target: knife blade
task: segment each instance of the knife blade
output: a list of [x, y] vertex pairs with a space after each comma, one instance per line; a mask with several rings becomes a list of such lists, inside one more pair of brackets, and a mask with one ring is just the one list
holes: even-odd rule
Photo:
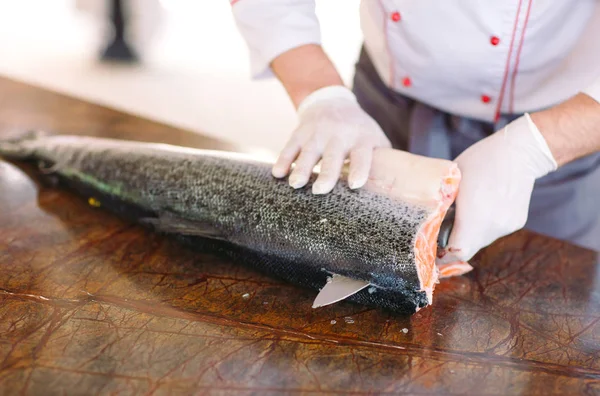
[[455, 219], [455, 209], [452, 205], [448, 210], [442, 222], [438, 235], [437, 241], [438, 247], [442, 248], [446, 248], [448, 244], [449, 238], [452, 231]]

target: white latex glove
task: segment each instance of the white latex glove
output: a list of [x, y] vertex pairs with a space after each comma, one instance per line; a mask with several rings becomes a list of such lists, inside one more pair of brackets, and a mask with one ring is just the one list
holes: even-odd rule
[[316, 194], [324, 194], [331, 191], [340, 177], [344, 163], [348, 156], [350, 160], [348, 182], [351, 189], [361, 188], [367, 181], [371, 164], [373, 148], [382, 147], [390, 147], [391, 144], [379, 126], [359, 105], [354, 94], [347, 87], [331, 86], [317, 90], [305, 98], [298, 107], [299, 124], [273, 167], [272, 175], [280, 179], [289, 173], [291, 166], [295, 161], [295, 166], [289, 177], [289, 184], [296, 189], [306, 185], [316, 164], [321, 160], [320, 174], [312, 187], [312, 192]]
[[449, 239], [446, 255], [440, 259], [442, 263], [461, 261], [467, 261], [482, 248], [490, 244], [501, 237], [523, 228], [527, 220], [530, 201], [535, 180], [557, 169], [557, 164], [545, 140], [529, 116], [525, 114], [508, 125], [503, 129], [469, 147], [455, 160], [461, 171], [462, 177], [456, 202], [456, 216], [453, 230]]

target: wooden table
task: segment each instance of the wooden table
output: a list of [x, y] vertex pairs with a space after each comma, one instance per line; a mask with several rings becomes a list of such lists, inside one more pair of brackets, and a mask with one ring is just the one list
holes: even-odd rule
[[[474, 261], [476, 270], [467, 276], [444, 281], [435, 288], [434, 305], [408, 318], [345, 303], [314, 310], [310, 309], [315, 292], [296, 288], [255, 272], [182, 247], [172, 241], [121, 220], [68, 192], [41, 185], [23, 168], [0, 161], [0, 394], [55, 394], [296, 394], [318, 392], [330, 394], [541, 394], [600, 394], [600, 270], [598, 254], [524, 231], [497, 242]], [[0, 79], [0, 130], [35, 128], [70, 134], [86, 134], [165, 142], [199, 147], [228, 148], [213, 140], [9, 80]]]

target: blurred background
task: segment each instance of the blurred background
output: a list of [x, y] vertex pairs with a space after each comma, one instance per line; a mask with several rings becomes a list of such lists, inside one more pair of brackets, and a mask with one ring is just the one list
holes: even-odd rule
[[[102, 61], [102, 55], [115, 36], [112, 24], [115, 0], [0, 0], [0, 75], [47, 88], [178, 127], [209, 135], [274, 154], [284, 145], [296, 123], [294, 109], [281, 85], [274, 79], [255, 81], [250, 79], [246, 46], [235, 25], [228, 0], [122, 0], [127, 24], [127, 40], [132, 50], [139, 58], [139, 62]], [[351, 81], [362, 38], [359, 25], [358, 0], [317, 0], [317, 13], [321, 22], [324, 47], [347, 82]]]

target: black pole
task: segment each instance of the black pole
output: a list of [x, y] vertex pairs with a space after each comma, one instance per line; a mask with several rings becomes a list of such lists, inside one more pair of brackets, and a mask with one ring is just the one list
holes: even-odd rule
[[124, 7], [124, 0], [110, 0], [111, 5], [110, 16], [110, 21], [113, 27], [114, 34], [110, 43], [102, 53], [101, 58], [104, 61], [113, 61], [129, 63], [134, 63], [140, 61], [137, 55], [133, 50], [128, 43], [126, 38], [126, 34], [128, 23], [128, 19]]

